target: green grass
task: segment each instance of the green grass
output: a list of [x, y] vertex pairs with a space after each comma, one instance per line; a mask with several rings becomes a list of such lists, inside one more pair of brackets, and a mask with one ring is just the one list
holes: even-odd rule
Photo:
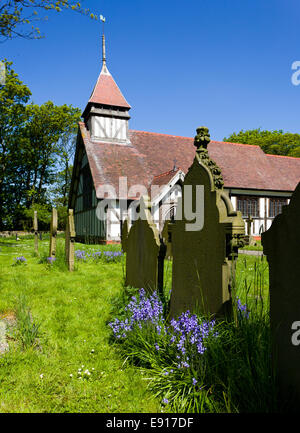
[[[191, 391], [180, 378], [172, 384], [165, 382], [157, 359], [153, 361], [152, 350], [142, 352], [152, 358], [155, 368], [141, 368], [140, 361], [131, 362], [111, 337], [111, 331], [107, 324], [117, 314], [121, 314], [128, 299], [123, 287], [125, 267], [124, 259], [115, 263], [94, 262], [91, 258], [84, 262], [76, 262], [74, 273], [69, 273], [64, 262], [64, 239], [57, 238], [57, 259], [52, 266], [47, 263], [49, 240], [39, 241], [39, 257], [34, 254], [33, 236], [17, 242], [13, 239], [0, 239], [0, 317], [12, 317], [16, 319], [10, 322], [9, 335], [10, 350], [0, 357], [0, 412], [73, 412], [132, 413], [169, 411], [160, 404], [168, 387], [178, 393], [173, 406], [175, 412], [194, 411], [233, 411], [245, 410], [246, 398], [242, 408], [237, 405], [237, 397], [245, 388], [249, 410], [254, 410], [257, 393], [261, 395], [269, 390], [271, 386], [263, 388], [263, 380], [255, 381], [244, 366], [252, 362], [256, 365], [255, 374], [263, 379], [268, 361], [264, 357], [266, 352], [257, 347], [257, 341], [267, 342], [265, 316], [261, 313], [262, 321], [252, 325], [252, 332], [247, 328], [224, 328], [220, 346], [214, 348], [218, 353], [218, 363], [211, 362], [205, 378], [210, 385], [205, 388], [208, 394], [203, 394], [203, 400], [191, 403], [190, 396]], [[266, 313], [268, 304], [268, 268], [265, 258], [240, 255], [237, 264], [236, 290], [241, 301]], [[110, 250], [115, 251], [120, 249], [118, 245], [103, 246], [76, 244], [76, 249], [88, 251]], [[165, 293], [167, 298], [171, 287], [172, 262], [165, 260]], [[78, 368], [90, 370], [91, 374], [88, 378], [79, 379]], [[14, 265], [14, 258], [21, 255], [25, 256], [27, 264]], [[229, 348], [245, 352], [246, 356], [233, 358]], [[235, 379], [239, 370], [245, 371], [241, 388]], [[219, 388], [213, 383], [217, 376], [224, 386]], [[209, 394], [215, 390], [219, 399], [213, 400]], [[149, 348], [149, 341], [144, 340], [144, 345]], [[263, 411], [266, 407], [267, 402], [260, 407]]]
[[[214, 413], [235, 412], [279, 412], [284, 410], [278, 398], [278, 386], [276, 376], [272, 367], [269, 313], [268, 266], [265, 257], [250, 256], [241, 254], [238, 259], [236, 277], [233, 288], [233, 318], [225, 320], [217, 320], [215, 327], [218, 337], [210, 336], [205, 342], [207, 350], [201, 356], [195, 351], [195, 347], [186, 340], [185, 345], [186, 352], [183, 356], [176, 345], [180, 340], [170, 341], [170, 330], [166, 332], [169, 323], [166, 317], [159, 319], [160, 332], [150, 321], [142, 322], [126, 332], [126, 336], [118, 339], [121, 353], [126, 360], [141, 369], [153, 393], [162, 401], [167, 401], [163, 408], [164, 412], [210, 412]], [[128, 303], [135, 290], [131, 288], [120, 300], [119, 308], [115, 312], [121, 321], [128, 318], [130, 323], [130, 313], [125, 311], [123, 306]], [[165, 294], [168, 295], [171, 270], [171, 262], [166, 262]], [[240, 313], [236, 305], [240, 302], [247, 305], [249, 317], [244, 317], [244, 313]], [[210, 318], [197, 313], [199, 323], [207, 322]], [[188, 365], [183, 368], [177, 364], [186, 360]], [[193, 378], [197, 380], [193, 386]]]
[[[52, 267], [34, 255], [33, 239], [17, 242], [0, 240], [0, 312], [3, 316], [16, 315], [18, 320], [10, 326], [10, 351], [0, 357], [0, 412], [100, 412], [104, 413], [121, 412], [159, 412], [159, 403], [147, 389], [140, 372], [131, 366], [124, 366], [117, 349], [109, 342], [110, 331], [106, 324], [111, 314], [112, 300], [121, 292], [123, 278], [122, 263], [77, 263], [75, 272], [69, 273], [66, 269], [63, 259], [64, 239], [57, 239], [58, 258]], [[82, 365], [92, 373], [89, 379], [79, 379], [76, 374]], [[13, 266], [13, 258], [22, 255], [28, 260], [26, 265]], [[48, 255], [48, 242], [43, 240], [40, 244], [40, 253], [42, 258]], [[75, 248], [82, 249], [88, 247], [77, 244]], [[94, 246], [95, 251], [101, 248]]]
[[254, 244], [255, 245], [246, 245], [241, 249], [246, 250], [259, 251], [263, 251], [263, 248], [260, 240], [256, 240]]

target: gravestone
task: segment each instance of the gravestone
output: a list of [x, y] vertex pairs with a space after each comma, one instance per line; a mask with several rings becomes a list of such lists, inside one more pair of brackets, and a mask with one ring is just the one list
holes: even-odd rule
[[54, 208], [52, 208], [51, 222], [50, 225], [50, 240], [49, 257], [55, 257], [56, 253], [56, 246], [57, 226], [57, 210]]
[[121, 244], [123, 252], [126, 252], [127, 250], [127, 242], [129, 230], [129, 225], [128, 216], [124, 221], [122, 225], [121, 240]]
[[158, 229], [154, 223], [151, 214], [151, 204], [148, 196], [143, 196], [140, 201], [140, 217], [133, 222], [129, 232], [126, 244], [126, 285], [138, 288], [143, 288], [149, 292], [156, 290], [161, 291], [163, 287], [163, 270], [164, 254], [165, 250], [164, 245], [159, 237]]
[[275, 217], [271, 226], [266, 232], [262, 233], [262, 243], [264, 253], [267, 257], [269, 268], [270, 310], [270, 322], [273, 341], [273, 360], [279, 381], [281, 398], [289, 404], [289, 410], [299, 410], [300, 398], [300, 313], [300, 200], [300, 184], [299, 182], [288, 205], [282, 207], [282, 213]]
[[166, 246], [166, 251], [165, 258], [169, 260], [172, 259], [172, 231], [173, 223], [167, 220], [166, 220], [163, 227], [161, 234], [161, 235], [163, 242]]
[[220, 169], [209, 157], [207, 148], [210, 138], [208, 128], [202, 127], [197, 129], [197, 134], [194, 143], [197, 149], [194, 161], [187, 173], [184, 181], [182, 197], [179, 199], [174, 224], [172, 228], [172, 244], [173, 264], [172, 289], [170, 307], [170, 317], [174, 317], [187, 310], [210, 314], [224, 315], [231, 312], [231, 301], [232, 279], [234, 275], [238, 248], [243, 245], [242, 238], [245, 231], [244, 223], [240, 212], [234, 211], [230, 198], [223, 189], [223, 180]]
[[34, 233], [34, 239], [35, 253], [38, 254], [38, 224], [37, 211], [34, 211], [34, 219], [33, 223]]
[[69, 271], [73, 271], [74, 269], [75, 257], [75, 238], [76, 236], [74, 220], [73, 209], [69, 209], [67, 218], [65, 236], [65, 256], [66, 262], [68, 266]]

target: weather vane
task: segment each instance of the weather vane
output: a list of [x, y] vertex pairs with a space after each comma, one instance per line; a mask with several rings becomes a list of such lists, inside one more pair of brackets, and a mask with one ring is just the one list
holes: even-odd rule
[[102, 15], [100, 15], [100, 20], [102, 21], [103, 25], [103, 35], [104, 33], [104, 24], [106, 20], [106, 18]]

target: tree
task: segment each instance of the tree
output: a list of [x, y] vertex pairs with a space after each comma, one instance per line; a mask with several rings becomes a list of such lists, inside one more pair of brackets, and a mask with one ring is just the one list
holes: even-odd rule
[[272, 131], [262, 130], [260, 128], [247, 131], [241, 130], [240, 132], [231, 134], [228, 138], [224, 138], [224, 142], [231, 142], [247, 144], [260, 146], [265, 153], [270, 154], [287, 156], [300, 157], [300, 135], [296, 133], [284, 133], [283, 130], [276, 130]]
[[64, 9], [69, 9], [91, 17], [90, 18], [97, 20], [98, 19], [97, 15], [91, 13], [89, 9], [83, 9], [80, 3], [67, 0], [59, 0], [55, 1], [51, 0], [2, 0], [0, 6], [0, 42], [17, 37], [22, 37], [30, 39], [38, 39], [42, 37], [39, 27], [35, 27], [35, 23], [43, 19], [48, 19], [47, 16], [40, 17], [39, 12], [44, 13], [48, 11], [53, 11], [60, 12]]
[[[23, 133], [23, 138], [26, 142], [26, 146], [29, 164], [26, 168], [27, 179], [26, 180], [26, 188], [28, 193], [27, 202], [27, 206], [36, 203], [43, 203], [47, 197], [47, 187], [56, 181], [56, 173], [63, 167], [68, 167], [69, 161], [72, 156], [72, 139], [77, 129], [78, 122], [80, 119], [80, 109], [67, 105], [59, 106], [55, 106], [50, 100], [43, 105], [29, 104], [26, 108], [28, 116], [27, 124]], [[66, 190], [65, 186], [62, 190]], [[65, 182], [68, 183], [68, 178]]]
[[[33, 210], [37, 205], [42, 206], [46, 213], [50, 210], [53, 204], [65, 207], [70, 180], [70, 168], [74, 154], [75, 144], [74, 140], [80, 115], [80, 110], [70, 105], [55, 106], [51, 100], [40, 106], [29, 102], [31, 93], [27, 86], [22, 83], [11, 67], [11, 63], [6, 62], [7, 71], [6, 84], [0, 86], [0, 166], [3, 170], [0, 170], [0, 230], [13, 228], [17, 229], [22, 228], [28, 219], [27, 209]], [[59, 177], [59, 189], [54, 192], [50, 190], [58, 181]], [[57, 175], [65, 170], [62, 178]]]
[[19, 155], [18, 153], [19, 145], [18, 141], [19, 131], [23, 128], [27, 118], [25, 105], [30, 99], [31, 93], [28, 87], [21, 82], [11, 66], [11, 62], [4, 61], [6, 69], [6, 81], [5, 85], [0, 85], [0, 230], [3, 229], [3, 226], [12, 224], [12, 217], [9, 211], [10, 206], [13, 199], [10, 195], [11, 190], [14, 185], [14, 180], [16, 175], [13, 162], [19, 160]]

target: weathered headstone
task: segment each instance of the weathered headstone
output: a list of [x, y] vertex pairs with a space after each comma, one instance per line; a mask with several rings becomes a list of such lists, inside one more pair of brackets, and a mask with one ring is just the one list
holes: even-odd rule
[[166, 246], [166, 252], [165, 257], [170, 260], [172, 257], [172, 231], [173, 223], [167, 220], [166, 220], [164, 224], [163, 229], [161, 233], [161, 236], [163, 241]]
[[34, 239], [35, 253], [38, 254], [38, 224], [37, 211], [34, 211], [34, 219], [33, 223], [34, 233]]
[[69, 271], [73, 271], [74, 269], [75, 257], [75, 238], [76, 236], [74, 220], [73, 209], [69, 209], [68, 212], [66, 227], [65, 236], [65, 256]]
[[231, 295], [232, 277], [234, 273], [238, 247], [242, 245], [241, 238], [245, 230], [244, 223], [240, 212], [234, 211], [230, 198], [223, 189], [223, 181], [220, 169], [209, 157], [207, 148], [210, 138], [208, 128], [202, 127], [197, 129], [197, 135], [194, 143], [197, 148], [193, 164], [189, 169], [184, 181], [182, 196], [179, 200], [174, 224], [172, 228], [172, 243], [173, 265], [172, 290], [170, 308], [171, 318], [187, 310], [197, 310], [202, 313], [223, 315], [231, 311]]
[[129, 225], [128, 216], [123, 223], [122, 226], [121, 239], [121, 243], [122, 249], [125, 253], [127, 249], [127, 242], [129, 230]]
[[264, 254], [268, 257], [269, 269], [270, 309], [270, 322], [273, 341], [273, 359], [279, 381], [282, 400], [289, 404], [289, 409], [299, 410], [300, 400], [300, 304], [300, 182], [292, 195], [289, 205], [283, 207], [282, 213], [275, 217], [271, 226], [266, 232], [262, 233], [262, 242]]
[[55, 257], [56, 253], [56, 246], [57, 226], [57, 211], [54, 207], [52, 210], [52, 213], [50, 227], [50, 240], [49, 257]]
[[163, 282], [163, 275], [161, 262], [164, 260], [164, 246], [160, 240], [158, 230], [152, 219], [150, 208], [150, 202], [149, 197], [143, 196], [140, 201], [140, 218], [134, 221], [129, 232], [126, 244], [126, 285], [138, 288], [143, 288], [149, 292], [156, 290], [162, 290]]

